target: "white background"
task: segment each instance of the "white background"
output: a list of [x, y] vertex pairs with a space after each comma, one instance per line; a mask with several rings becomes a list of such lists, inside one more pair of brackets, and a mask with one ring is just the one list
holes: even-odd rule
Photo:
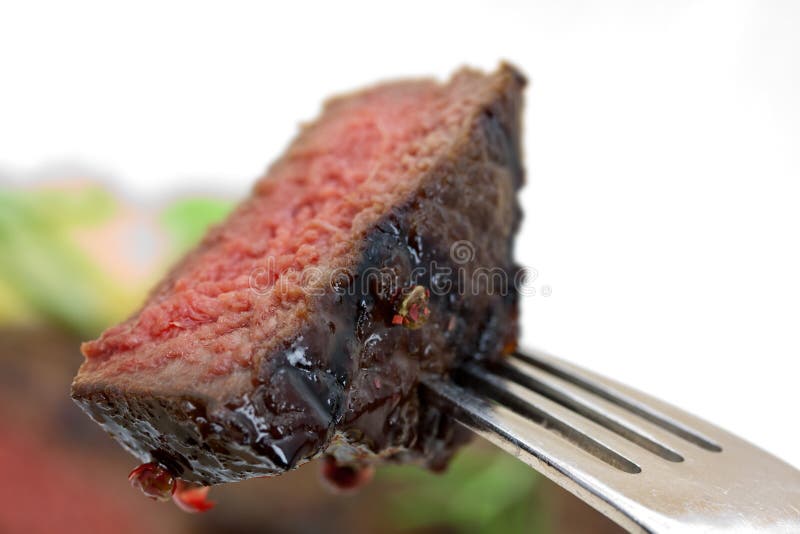
[[492, 69], [502, 57], [515, 62], [531, 79], [526, 114], [526, 158], [530, 180], [524, 194], [526, 219], [518, 250], [521, 261], [539, 271], [537, 283], [552, 286], [552, 297], [533, 296], [524, 305], [524, 342], [603, 372], [691, 410], [738, 433], [800, 466], [800, 334], [800, 185], [800, 2], [457, 2], [326, 3], [208, 2], [183, 2], [37, 2], [0, 3], [0, 175], [30, 181], [68, 166], [90, 169], [110, 179], [131, 197], [148, 204], [183, 191], [214, 191], [239, 197], [294, 133], [299, 121], [313, 118], [324, 96], [388, 77], [429, 74], [443, 77], [463, 63]]

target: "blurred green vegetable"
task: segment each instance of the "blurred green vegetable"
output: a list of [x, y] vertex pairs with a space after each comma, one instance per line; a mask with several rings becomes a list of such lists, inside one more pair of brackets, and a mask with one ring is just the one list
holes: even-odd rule
[[117, 304], [129, 300], [124, 291], [100, 271], [69, 238], [69, 231], [76, 227], [100, 224], [114, 214], [117, 204], [110, 194], [99, 188], [83, 188], [69, 191], [16, 191], [0, 190], [0, 277], [4, 282], [0, 312], [6, 320], [17, 320], [18, 309], [28, 315], [35, 314], [84, 336], [96, 334], [105, 324], [124, 313]]
[[174, 252], [177, 256], [183, 253], [200, 240], [209, 226], [220, 221], [230, 212], [232, 205], [231, 201], [205, 198], [191, 198], [178, 201], [168, 206], [161, 215], [162, 224], [170, 234], [175, 247]]
[[547, 515], [541, 506], [537, 493], [538, 475], [518, 460], [498, 450], [472, 446], [459, 452], [445, 473], [437, 474], [404, 466], [387, 466], [379, 471], [380, 477], [391, 482], [397, 488], [390, 498], [391, 514], [397, 524], [409, 529], [426, 527], [449, 526], [463, 533], [506, 534], [513, 532], [548, 532]]
[[[120, 203], [106, 190], [96, 185], [74, 189], [18, 190], [0, 189], [0, 322], [17, 322], [39, 319], [61, 326], [84, 338], [94, 337], [104, 328], [130, 314], [148, 289], [141, 284], [134, 284], [100, 268], [97, 258], [93, 258], [74, 241], [75, 231], [107, 225], [120, 210]], [[196, 198], [176, 201], [163, 211], [161, 222], [170, 239], [170, 256], [162, 259], [162, 266], [198, 241], [209, 224], [221, 220], [230, 209], [230, 201]]]

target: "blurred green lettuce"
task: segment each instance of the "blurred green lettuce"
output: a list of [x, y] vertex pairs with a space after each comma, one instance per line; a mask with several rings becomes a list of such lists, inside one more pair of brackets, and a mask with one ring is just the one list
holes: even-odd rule
[[[104, 328], [129, 314], [143, 297], [146, 287], [135, 287], [100, 268], [96, 258], [92, 258], [72, 239], [76, 230], [97, 227], [110, 222], [120, 209], [120, 202], [104, 188], [97, 185], [71, 189], [16, 190], [0, 188], [0, 323], [40, 320], [62, 327], [84, 338], [95, 336]], [[208, 225], [223, 218], [232, 205], [229, 201], [191, 198], [174, 202], [163, 211], [161, 219], [165, 232], [170, 238], [170, 249], [176, 255], [193, 245], [202, 235]]]
[[394, 489], [388, 497], [393, 523], [411, 530], [427, 528], [446, 527], [460, 533], [503, 534], [522, 532], [528, 533], [549, 532], [548, 515], [542, 507], [538, 491], [539, 476], [518, 460], [493, 448], [471, 446], [458, 453], [445, 473], [439, 474], [406, 466], [385, 466], [379, 472], [379, 477], [392, 483]]
[[230, 212], [232, 206], [230, 201], [208, 198], [188, 198], [174, 202], [165, 208], [160, 219], [163, 225], [171, 236], [175, 255], [181, 254], [199, 242], [209, 226], [220, 221]]
[[112, 317], [119, 317], [118, 302], [125, 299], [117, 284], [105, 277], [96, 267], [68, 238], [69, 230], [78, 226], [88, 226], [101, 223], [113, 215], [117, 203], [105, 190], [93, 187], [68, 191], [45, 191], [7, 190], [0, 191], [0, 278], [4, 287], [0, 291], [0, 317], [13, 321], [19, 318], [19, 314], [30, 316], [36, 315], [83, 335], [94, 333]]

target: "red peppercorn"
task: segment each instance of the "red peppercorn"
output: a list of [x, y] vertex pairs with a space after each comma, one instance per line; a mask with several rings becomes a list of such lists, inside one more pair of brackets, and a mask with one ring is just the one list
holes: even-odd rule
[[431, 313], [428, 304], [430, 297], [430, 293], [428, 289], [421, 285], [413, 286], [413, 288], [403, 300], [397, 312], [392, 319], [392, 325], [402, 325], [407, 328], [412, 329], [417, 329], [424, 325]]

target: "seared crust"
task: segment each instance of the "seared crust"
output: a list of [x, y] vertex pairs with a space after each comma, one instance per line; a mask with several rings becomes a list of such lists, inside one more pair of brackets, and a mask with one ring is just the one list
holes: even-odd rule
[[[491, 96], [473, 115], [446, 155], [426, 170], [418, 188], [355, 241], [354, 259], [313, 299], [304, 325], [281, 345], [262, 355], [249, 376], [235, 379], [247, 387], [231, 396], [201, 394], [194, 390], [175, 391], [115, 384], [78, 375], [71, 395], [84, 410], [141, 461], [158, 461], [184, 480], [212, 484], [281, 473], [325, 451], [348, 463], [376, 457], [419, 461], [433, 467], [442, 467], [463, 435], [437, 407], [421, 400], [420, 379], [427, 374], [444, 374], [466, 359], [496, 359], [515, 342], [517, 331], [517, 293], [513, 283], [518, 270], [512, 259], [513, 238], [521, 217], [515, 194], [524, 181], [520, 157], [520, 122], [522, 75], [505, 65], [493, 77]], [[417, 284], [430, 290], [430, 319], [416, 331], [393, 323], [399, 298]], [[505, 273], [505, 286], [475, 284], [478, 269]]]

